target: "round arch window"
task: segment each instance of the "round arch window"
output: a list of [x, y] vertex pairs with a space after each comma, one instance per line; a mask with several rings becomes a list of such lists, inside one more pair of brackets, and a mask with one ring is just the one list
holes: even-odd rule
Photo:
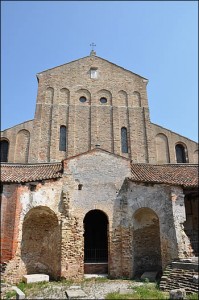
[[82, 96], [79, 98], [79, 100], [82, 104], [83, 103], [87, 101], [86, 97]]
[[100, 100], [101, 103], [103, 104], [107, 103], [107, 99], [105, 97], [101, 97]]

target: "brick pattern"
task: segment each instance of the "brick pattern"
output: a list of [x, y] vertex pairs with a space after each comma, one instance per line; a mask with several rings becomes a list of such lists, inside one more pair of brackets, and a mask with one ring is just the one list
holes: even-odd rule
[[91, 264], [87, 263], [85, 264], [84, 265], [84, 274], [108, 274], [108, 264], [103, 263], [93, 264], [95, 263]]
[[15, 254], [17, 247], [18, 230], [19, 220], [21, 209], [21, 205], [19, 201], [18, 191], [16, 187], [16, 185], [9, 185], [4, 192], [1, 199], [1, 262], [6, 262], [13, 258]]
[[[32, 191], [29, 183], [13, 185], [5, 184], [3, 194], [9, 200], [9, 187], [13, 187], [13, 193], [12, 206], [17, 197], [22, 207], [17, 213], [20, 223], [15, 223], [17, 246], [14, 256], [7, 266], [4, 277], [17, 281], [30, 270], [38, 270], [40, 263], [46, 265], [49, 273], [65, 278], [82, 278], [84, 273], [84, 217], [91, 210], [98, 209], [107, 215], [108, 223], [108, 268], [109, 276], [113, 278], [122, 277], [132, 278], [134, 258], [140, 251], [145, 258], [149, 257], [147, 263], [156, 266], [151, 255], [152, 250], [156, 253], [157, 259], [161, 256], [162, 269], [176, 257], [188, 257], [190, 253], [190, 241], [186, 238], [182, 225], [185, 221], [184, 195], [182, 187], [165, 184], [135, 182], [131, 181], [131, 165], [130, 160], [101, 149], [96, 149], [63, 161], [63, 172], [59, 180], [44, 180], [44, 182], [35, 182], [36, 188]], [[56, 219], [56, 232], [52, 236], [51, 244], [59, 245], [60, 257], [59, 266], [53, 264], [53, 274], [49, 261], [57, 255], [55, 250], [48, 251], [47, 241], [44, 236], [44, 230], [46, 230], [46, 237], [49, 235], [46, 216], [39, 226], [39, 219], [44, 207], [52, 212], [49, 217], [49, 225]], [[155, 223], [153, 227], [145, 226], [145, 217], [139, 222], [140, 212], [147, 208], [154, 217], [147, 221], [158, 220], [159, 226]], [[34, 240], [38, 236], [39, 240], [31, 246], [30, 232], [33, 232]], [[25, 222], [36, 208], [37, 214], [32, 215], [29, 225]], [[44, 259], [43, 254], [39, 255], [41, 249], [49, 257]], [[145, 242], [139, 241], [140, 232]], [[134, 247], [134, 238], [138, 244], [138, 248]], [[160, 248], [156, 236], [160, 237]], [[145, 247], [147, 241], [151, 247]], [[82, 189], [77, 189], [81, 183]], [[44, 269], [40, 265], [40, 271]], [[143, 172], [139, 171], [140, 177]], [[55, 218], [51, 218], [52, 214]]]
[[193, 278], [194, 274], [198, 276], [198, 272], [193, 270], [188, 270], [177, 268], [172, 268], [171, 265], [168, 265], [164, 272], [160, 282], [160, 289], [161, 289], [165, 291], [169, 291], [173, 289], [177, 289], [181, 288], [185, 289], [185, 290], [187, 294], [194, 293], [198, 293], [199, 286], [198, 283], [194, 282]]
[[[178, 134], [150, 122], [150, 118], [146, 88], [148, 80], [134, 73], [96, 56], [89, 56], [37, 74], [39, 84], [35, 115], [35, 119], [15, 126], [2, 132], [1, 138], [9, 140], [9, 162], [33, 163], [42, 162], [56, 162], [94, 148], [97, 143], [104, 149], [131, 159], [136, 163], [176, 163], [175, 147], [176, 143], [181, 143], [187, 147], [187, 163], [198, 163], [198, 144]], [[67, 151], [59, 151], [60, 127], [63, 125], [67, 127]], [[128, 153], [122, 153], [121, 146], [121, 127], [126, 127], [128, 134]], [[90, 79], [90, 70], [93, 66], [98, 69], [98, 79]], [[99, 101], [101, 97], [107, 97], [107, 103], [103, 104]], [[78, 100], [83, 95], [87, 100], [84, 104]]]

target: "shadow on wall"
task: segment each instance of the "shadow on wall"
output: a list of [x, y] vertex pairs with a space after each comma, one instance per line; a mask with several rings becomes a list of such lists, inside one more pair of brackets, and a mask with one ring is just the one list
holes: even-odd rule
[[61, 270], [61, 228], [58, 222], [58, 219], [56, 215], [50, 208], [43, 206], [37, 206], [39, 207], [32, 208], [26, 215], [24, 219], [22, 232], [22, 236], [21, 257], [26, 266], [27, 274], [41, 273], [48, 274], [50, 278], [55, 280], [60, 278]]
[[139, 209], [134, 213], [133, 220], [134, 228], [133, 237], [133, 241], [134, 265], [133, 263], [134, 268], [133, 272], [135, 277], [136, 276], [140, 277], [144, 272], [149, 271], [161, 271], [162, 262], [161, 259], [160, 233], [159, 223], [159, 219], [155, 212], [149, 208], [144, 207]]

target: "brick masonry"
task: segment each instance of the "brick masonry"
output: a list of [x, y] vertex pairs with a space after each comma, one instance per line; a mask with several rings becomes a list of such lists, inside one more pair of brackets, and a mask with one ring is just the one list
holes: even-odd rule
[[[84, 231], [83, 224], [85, 215], [90, 211], [98, 209], [108, 217], [108, 275], [113, 278], [122, 277], [130, 278], [144, 271], [164, 269], [173, 259], [189, 257], [192, 253], [189, 240], [184, 233], [182, 226], [185, 220], [185, 207], [183, 203], [184, 196], [182, 188], [163, 184], [135, 183], [128, 179], [131, 173], [130, 161], [102, 150], [98, 150], [77, 156], [64, 161], [64, 173], [62, 178], [51, 180], [36, 184], [33, 191], [30, 184], [18, 185], [14, 186], [12, 192], [17, 194], [20, 209], [16, 214], [19, 220], [13, 240], [16, 246], [5, 272], [4, 277], [14, 282], [19, 281], [24, 274], [39, 272], [46, 273], [52, 278], [57, 279], [61, 277], [66, 278], [81, 278], [84, 274]], [[10, 185], [4, 185], [4, 198], [9, 196]]]
[[[111, 278], [124, 277], [131, 278], [145, 271], [164, 270], [171, 261], [177, 258], [185, 258], [193, 255], [193, 247], [184, 229], [190, 230], [195, 229], [199, 218], [193, 213], [187, 217], [185, 207], [186, 198], [194, 204], [195, 191], [186, 191], [178, 185], [136, 182], [131, 179], [131, 163], [176, 163], [175, 146], [178, 142], [185, 148], [186, 163], [197, 163], [198, 147], [197, 143], [150, 122], [150, 116], [146, 89], [148, 80], [96, 56], [89, 56], [37, 74], [38, 82], [38, 92], [34, 119], [15, 126], [2, 132], [1, 139], [9, 142], [8, 162], [12, 162], [25, 164], [30, 163], [62, 162], [64, 170], [63, 177], [57, 178], [14, 184], [8, 183], [4, 184], [1, 203], [2, 207], [2, 261], [8, 263], [3, 278], [12, 282], [20, 281], [23, 275], [38, 272], [47, 273], [52, 279], [67, 278], [82, 278], [85, 270], [84, 259], [84, 217], [90, 211], [100, 210], [108, 218], [108, 273]], [[65, 126], [67, 133], [66, 151], [59, 151], [60, 126]], [[121, 153], [121, 127], [127, 128], [128, 153]], [[90, 72], [94, 67], [98, 74], [96, 79], [91, 78]], [[107, 98], [107, 103], [99, 102], [102, 97]], [[80, 102], [80, 97], [86, 97], [86, 102]], [[92, 150], [99, 144], [101, 149]]]
[[[1, 132], [1, 139], [9, 141], [9, 150], [8, 161], [25, 163], [30, 162], [55, 162], [87, 151], [94, 148], [99, 143], [101, 148], [128, 158], [134, 162], [147, 163], [176, 163], [175, 146], [178, 142], [185, 147], [187, 163], [196, 163], [198, 159], [198, 147], [197, 143], [155, 124], [151, 123], [146, 89], [148, 80], [127, 70], [96, 56], [90, 56], [59, 66], [37, 74], [38, 82], [38, 90], [34, 120], [28, 121]], [[60, 126], [66, 126], [67, 136], [66, 151], [59, 151]], [[128, 153], [121, 153], [121, 127], [127, 127], [128, 143]], [[96, 79], [91, 78], [90, 71], [93, 67], [97, 69], [98, 75]], [[107, 103], [100, 103], [100, 97], [106, 97]], [[79, 100], [82, 96], [88, 99], [83, 103]]]

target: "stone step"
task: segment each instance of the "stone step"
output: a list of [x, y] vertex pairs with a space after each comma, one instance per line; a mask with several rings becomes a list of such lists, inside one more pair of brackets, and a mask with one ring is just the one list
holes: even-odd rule
[[30, 274], [28, 275], [23, 275], [22, 280], [23, 282], [28, 283], [43, 282], [49, 282], [49, 275], [43, 274]]

